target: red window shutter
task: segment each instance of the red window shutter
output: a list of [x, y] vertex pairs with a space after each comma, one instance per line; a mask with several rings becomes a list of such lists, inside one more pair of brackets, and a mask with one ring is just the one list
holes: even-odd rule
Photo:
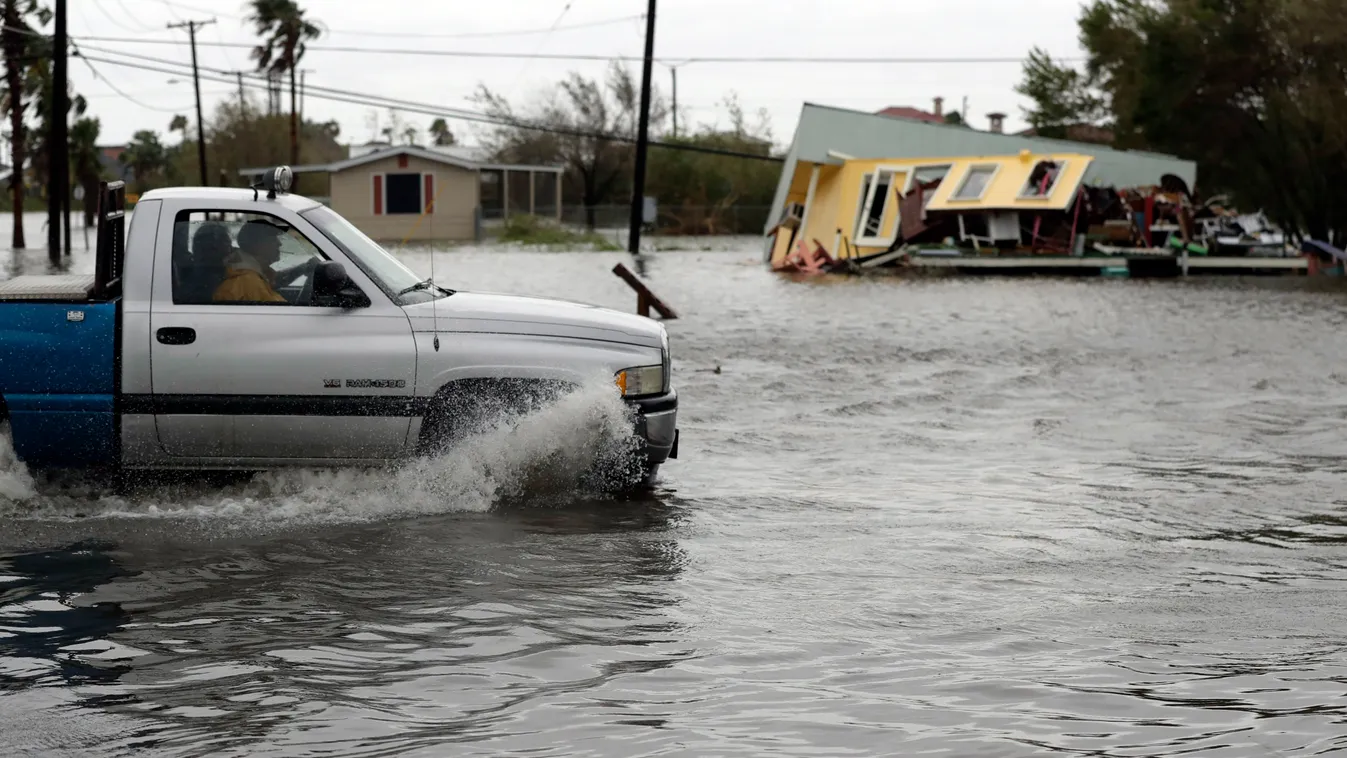
[[397, 164], [399, 168], [406, 168], [408, 165], [408, 158], [406, 154], [398, 155]]
[[434, 191], [434, 175], [428, 173], [423, 175], [424, 179], [424, 195], [423, 197], [425, 214], [433, 213], [434, 200], [435, 196]]
[[373, 183], [373, 209], [374, 215], [383, 215], [383, 179], [382, 175], [375, 175], [372, 177]]

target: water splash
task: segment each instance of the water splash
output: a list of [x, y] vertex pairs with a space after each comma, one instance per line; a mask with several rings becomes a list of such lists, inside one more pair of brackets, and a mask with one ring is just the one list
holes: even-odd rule
[[0, 423], [0, 509], [7, 502], [19, 501], [34, 497], [37, 493], [35, 482], [25, 466], [18, 459], [13, 447], [8, 423]]
[[261, 473], [245, 481], [214, 487], [193, 483], [136, 487], [129, 496], [116, 493], [107, 483], [75, 479], [35, 480], [14, 456], [7, 433], [0, 443], [0, 518], [61, 519], [84, 517], [191, 517], [255, 523], [353, 522], [450, 512], [483, 511], [511, 501], [555, 501], [595, 494], [631, 481], [640, 471], [630, 411], [607, 382], [587, 384], [528, 411], [502, 414], [441, 455], [415, 459], [384, 468], [346, 469], [285, 469]]

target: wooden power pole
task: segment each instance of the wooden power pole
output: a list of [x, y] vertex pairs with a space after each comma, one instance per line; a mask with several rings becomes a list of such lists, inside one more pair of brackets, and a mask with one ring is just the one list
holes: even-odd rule
[[215, 23], [215, 18], [202, 21], [189, 21], [167, 24], [168, 29], [185, 28], [189, 31], [196, 107], [198, 142], [198, 157], [201, 186], [209, 186], [207, 167], [203, 117], [200, 91], [195, 38], [195, 32], [198, 28]]
[[[49, 170], [48, 185], [48, 237], [49, 259], [53, 264], [60, 263], [63, 251], [62, 241], [63, 219], [60, 211], [70, 206], [69, 193], [68, 107], [68, 73], [67, 0], [56, 0], [54, 19], [54, 59], [52, 85], [52, 97], [48, 157]], [[69, 251], [68, 233], [65, 240], [65, 252]], [[22, 166], [14, 166], [13, 171], [22, 172]]]
[[643, 221], [644, 201], [644, 191], [649, 135], [649, 123], [656, 10], [656, 0], [648, 0], [647, 23], [643, 65], [640, 109], [630, 218], [628, 251], [633, 255], [639, 254], [640, 233]]

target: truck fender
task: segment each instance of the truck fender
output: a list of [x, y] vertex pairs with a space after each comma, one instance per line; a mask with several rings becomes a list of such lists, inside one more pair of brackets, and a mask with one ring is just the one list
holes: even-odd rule
[[574, 377], [560, 375], [503, 376], [498, 373], [494, 375], [469, 376], [445, 382], [427, 401], [418, 439], [418, 453], [425, 455], [438, 454], [465, 436], [483, 431], [491, 421], [503, 415], [528, 412], [581, 385]]

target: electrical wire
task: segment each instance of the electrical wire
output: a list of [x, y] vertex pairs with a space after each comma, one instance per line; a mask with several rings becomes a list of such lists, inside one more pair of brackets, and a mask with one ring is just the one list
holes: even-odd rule
[[165, 108], [148, 104], [138, 100], [120, 89], [109, 79], [101, 75], [86, 56], [80, 55], [75, 50], [74, 54], [83, 60], [95, 79], [103, 82], [118, 95], [130, 102], [145, 109], [168, 113], [178, 113], [186, 110], [189, 106], [178, 108]]
[[370, 37], [442, 39], [496, 38], [500, 37], [525, 36], [614, 25], [625, 23], [634, 19], [644, 19], [644, 14], [631, 15], [561, 26], [557, 25], [547, 28], [540, 28], [475, 32], [446, 33], [390, 32], [330, 29], [329, 32], [339, 34], [349, 34]]
[[[683, 65], [688, 63], [747, 64], [961, 64], [1024, 63], [1024, 57], [924, 57], [918, 56], [886, 57], [744, 56], [677, 56], [652, 59], [659, 63]], [[621, 55], [542, 53], [527, 53], [496, 51], [471, 51], [410, 48], [365, 47], [345, 45], [307, 45], [305, 50], [317, 52], [332, 52], [364, 54], [499, 59], [639, 62], [644, 60], [643, 56]], [[150, 39], [102, 36], [83, 36], [84, 41], [147, 44], [186, 45], [188, 41], [179, 39]], [[198, 47], [219, 47], [251, 49], [255, 46], [248, 43], [197, 41]], [[1077, 57], [1053, 57], [1058, 61], [1079, 61], [1085, 59]]]
[[[535, 49], [535, 53], [540, 52], [549, 40], [551, 35], [570, 10], [575, 0], [566, 0], [565, 4], [553, 23]], [[511, 97], [518, 82], [529, 69], [534, 59], [530, 58], [525, 60], [519, 71], [508, 87], [504, 90], [506, 97]]]
[[[623, 23], [634, 18], [644, 18], [643, 13], [635, 16], [626, 16], [552, 27], [478, 32], [440, 33], [412, 32], [386, 32], [355, 29], [326, 28], [325, 31], [332, 34], [345, 34], [369, 37], [442, 39], [457, 39], [525, 36], [577, 29], [593, 28]], [[245, 17], [223, 13], [218, 11], [167, 0], [156, 0], [170, 9], [175, 7], [201, 14], [209, 14], [244, 22]]]
[[[399, 110], [450, 119], [552, 134], [627, 144], [635, 144], [637, 140], [631, 137], [529, 123], [522, 121], [497, 118], [489, 115], [458, 109], [323, 87], [306, 88], [309, 96], [319, 99], [358, 105], [395, 108]], [[780, 157], [700, 146], [651, 140], [647, 143], [651, 147], [772, 162], [782, 162]], [[79, 52], [81, 58], [111, 65], [175, 75], [184, 75], [182, 68], [191, 68], [188, 64], [173, 64], [181, 68], [173, 69], [89, 55]], [[212, 74], [202, 74], [202, 80], [220, 83], [236, 83], [231, 80]], [[254, 89], [265, 89], [265, 83], [249, 78], [244, 81], [245, 86]]]
[[[93, 0], [92, 5], [99, 10], [101, 14], [109, 20], [114, 26], [132, 33], [140, 33], [146, 30], [143, 28], [133, 28], [124, 24], [113, 14], [105, 8], [100, 0]], [[82, 19], [88, 24], [88, 19], [84, 17], [82, 9], [77, 4], [76, 9], [80, 14]], [[90, 26], [91, 29], [96, 27]]]
[[122, 0], [115, 0], [119, 8], [121, 8], [126, 17], [130, 19], [134, 24], [142, 30], [148, 31], [153, 28], [142, 23], [135, 15], [131, 13]]

